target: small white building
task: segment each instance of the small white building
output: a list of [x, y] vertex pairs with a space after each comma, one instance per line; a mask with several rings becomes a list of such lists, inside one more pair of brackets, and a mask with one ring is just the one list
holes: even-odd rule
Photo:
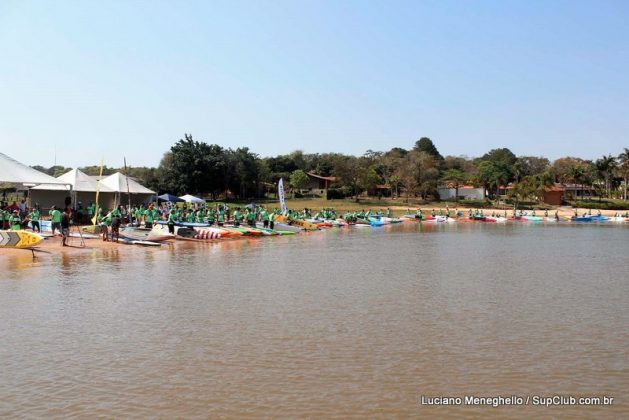
[[[479, 188], [470, 185], [466, 185], [458, 188], [458, 199], [466, 200], [484, 200], [486, 196], [485, 189], [481, 187]], [[442, 200], [452, 200], [457, 198], [457, 190], [448, 186], [443, 186], [438, 188], [439, 198]]]

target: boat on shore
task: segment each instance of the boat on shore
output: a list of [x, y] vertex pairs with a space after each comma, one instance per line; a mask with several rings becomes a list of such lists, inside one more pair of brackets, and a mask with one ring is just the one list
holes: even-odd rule
[[162, 242], [160, 241], [172, 240], [176, 238], [175, 235], [168, 232], [164, 232], [155, 230], [147, 228], [143, 228], [131, 227], [127, 226], [120, 229], [119, 232], [120, 237], [132, 240], [141, 241]]

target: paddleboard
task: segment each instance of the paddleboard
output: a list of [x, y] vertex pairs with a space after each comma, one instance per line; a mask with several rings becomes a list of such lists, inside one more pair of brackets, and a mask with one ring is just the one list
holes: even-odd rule
[[28, 248], [33, 247], [37, 245], [44, 240], [44, 237], [38, 234], [22, 230], [15, 231], [11, 230], [0, 230], [0, 247], [11, 248]]

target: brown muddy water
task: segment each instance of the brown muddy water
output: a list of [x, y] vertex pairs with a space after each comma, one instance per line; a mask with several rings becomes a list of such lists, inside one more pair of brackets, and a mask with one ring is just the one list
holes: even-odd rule
[[[616, 226], [535, 225], [522, 223], [502, 225], [463, 224], [424, 227], [409, 221], [398, 227], [332, 230], [294, 236], [200, 244], [183, 242], [157, 249], [121, 246], [111, 250], [86, 250], [41, 256], [34, 262], [28, 252], [0, 254], [0, 417], [60, 418], [97, 416], [122, 418], [397, 417], [559, 417], [620, 418], [629, 416], [629, 228]], [[510, 396], [606, 396], [615, 398], [609, 406], [521, 406], [422, 406], [421, 397]]]

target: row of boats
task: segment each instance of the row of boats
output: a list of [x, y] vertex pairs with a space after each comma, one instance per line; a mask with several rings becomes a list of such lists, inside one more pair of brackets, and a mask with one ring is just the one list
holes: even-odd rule
[[[127, 243], [143, 245], [158, 245], [165, 241], [175, 240], [202, 241], [251, 237], [287, 235], [293, 235], [300, 232], [332, 228], [341, 228], [345, 227], [360, 228], [377, 227], [400, 223], [406, 220], [412, 220], [424, 223], [446, 223], [469, 222], [501, 223], [514, 222], [559, 222], [560, 218], [525, 215], [513, 217], [489, 216], [474, 215], [469, 217], [429, 216], [419, 217], [414, 214], [406, 214], [401, 218], [387, 217], [378, 215], [349, 222], [343, 219], [328, 220], [313, 218], [289, 220], [281, 216], [271, 229], [258, 222], [255, 226], [227, 224], [223, 226], [212, 225], [205, 223], [198, 223], [178, 222], [174, 227], [174, 232], [170, 233], [169, 228], [165, 222], [159, 221], [151, 228], [127, 226], [120, 229], [120, 237]], [[609, 217], [597, 215], [587, 215], [569, 219], [575, 222], [628, 222], [629, 218], [619, 217]]]

